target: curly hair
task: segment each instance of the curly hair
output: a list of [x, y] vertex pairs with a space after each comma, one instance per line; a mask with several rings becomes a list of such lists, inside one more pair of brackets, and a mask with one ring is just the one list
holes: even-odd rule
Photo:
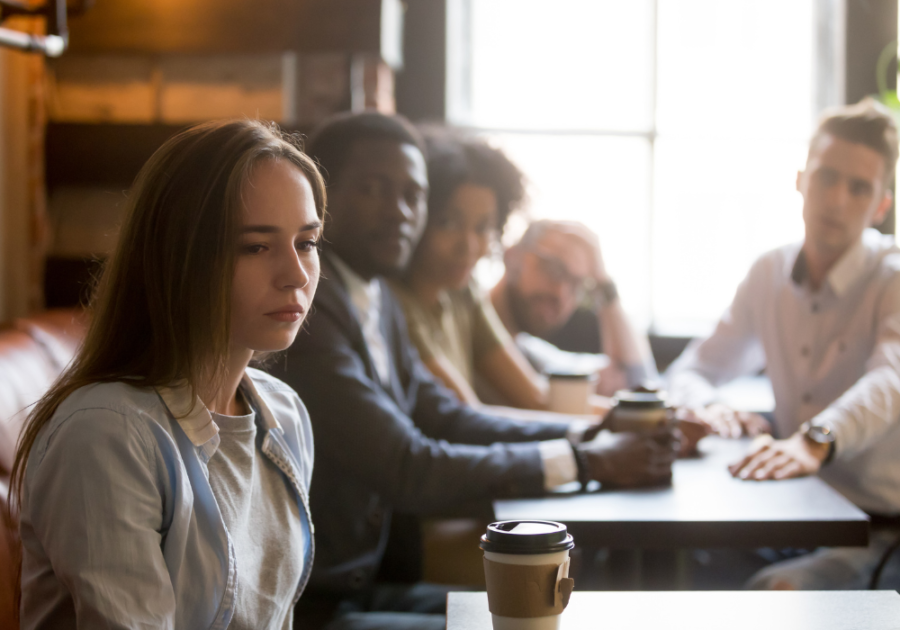
[[444, 129], [426, 129], [424, 133], [426, 140], [429, 187], [428, 208], [430, 221], [441, 216], [455, 192], [461, 185], [468, 184], [486, 187], [494, 192], [497, 202], [497, 229], [501, 233], [510, 215], [521, 207], [526, 198], [526, 178], [520, 169], [499, 149], [493, 147], [483, 140], [471, 137], [464, 137]]

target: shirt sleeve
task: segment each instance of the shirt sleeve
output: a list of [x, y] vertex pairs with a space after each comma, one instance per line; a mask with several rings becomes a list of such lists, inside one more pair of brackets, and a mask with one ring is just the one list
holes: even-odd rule
[[754, 324], [754, 308], [765, 307], [767, 285], [771, 284], [765, 271], [771, 262], [764, 257], [758, 261], [738, 288], [732, 303], [725, 312], [711, 335], [705, 339], [693, 341], [671, 367], [668, 374], [668, 386], [672, 402], [677, 405], [700, 407], [714, 402], [717, 398], [716, 388], [738, 377], [757, 373], [765, 367], [765, 355]]
[[539, 447], [544, 473], [544, 482], [545, 490], [549, 491], [559, 486], [577, 480], [577, 467], [571, 443], [568, 439], [557, 439], [540, 442]]
[[873, 351], [867, 362], [865, 374], [838, 399], [814, 418], [812, 423], [830, 425], [835, 432], [835, 456], [853, 456], [876, 443], [880, 437], [900, 420], [900, 272], [887, 285], [877, 312], [877, 335]]
[[[39, 544], [39, 552], [48, 558], [54, 573], [71, 595], [78, 628], [130, 629], [135, 628], [172, 628], [175, 620], [175, 595], [161, 548], [162, 541], [164, 500], [157, 472], [163, 466], [140, 433], [141, 428], [117, 412], [103, 409], [78, 411], [56, 427], [47, 445], [39, 443], [32, 452], [25, 487], [21, 528], [31, 528], [30, 544]], [[23, 576], [23, 609], [28, 605], [27, 583]], [[23, 566], [28, 564], [27, 544]]]

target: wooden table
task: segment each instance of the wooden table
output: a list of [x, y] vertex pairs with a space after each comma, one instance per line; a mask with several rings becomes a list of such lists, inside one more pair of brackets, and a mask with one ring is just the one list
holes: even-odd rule
[[567, 525], [577, 545], [593, 548], [675, 549], [738, 548], [742, 549], [832, 546], [865, 546], [868, 542], [868, 516], [817, 477], [765, 482], [750, 482], [732, 478], [725, 467], [740, 458], [748, 447], [748, 441], [709, 437], [700, 442], [701, 457], [679, 460], [673, 468], [673, 483], [670, 487], [560, 494], [535, 499], [494, 501], [496, 520], [536, 519], [559, 521]]
[[[747, 630], [897, 630], [900, 626], [900, 596], [894, 591], [761, 592], [730, 592], [726, 591], [698, 592], [576, 592], [562, 617], [561, 630]], [[448, 597], [447, 630], [492, 630], [491, 616], [489, 612], [486, 593], [451, 593]]]

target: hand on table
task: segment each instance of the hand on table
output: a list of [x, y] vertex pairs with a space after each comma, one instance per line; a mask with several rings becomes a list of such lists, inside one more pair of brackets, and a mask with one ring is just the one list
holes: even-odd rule
[[738, 438], [744, 436], [755, 437], [759, 435], [771, 433], [771, 425], [764, 417], [756, 413], [736, 411], [720, 403], [714, 403], [704, 408], [680, 410], [678, 419], [707, 425], [711, 433], [730, 438]]
[[617, 391], [628, 388], [628, 381], [626, 372], [618, 366], [610, 362], [609, 364], [600, 369], [597, 373], [598, 377], [597, 384], [595, 389], [596, 393], [602, 396], [613, 396]]
[[671, 466], [677, 455], [679, 443], [672, 431], [662, 430], [656, 433], [648, 435], [627, 432], [617, 433], [602, 430], [592, 441], [583, 443], [577, 447], [584, 454], [590, 478], [598, 481], [606, 486], [633, 487], [652, 485], [667, 482], [671, 479]]
[[741, 460], [728, 467], [733, 476], [746, 480], [778, 480], [810, 475], [817, 473], [828, 453], [828, 446], [814, 444], [799, 432], [787, 439], [778, 441], [769, 435], [760, 436], [754, 441], [748, 454]]
[[683, 409], [677, 409], [675, 412], [675, 425], [680, 433], [681, 438], [680, 443], [679, 457], [685, 457], [697, 454], [697, 445], [701, 439], [712, 433], [711, 429], [707, 423], [699, 421], [687, 415]]

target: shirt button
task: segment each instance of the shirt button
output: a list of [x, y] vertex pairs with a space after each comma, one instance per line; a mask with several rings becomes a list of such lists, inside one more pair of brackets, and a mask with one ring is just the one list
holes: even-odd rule
[[812, 398], [811, 394], [807, 393], [805, 393], [802, 397], [802, 399], [803, 403], [808, 404], [811, 402]]
[[813, 313], [817, 313], [819, 309], [819, 307], [818, 303], [813, 303], [811, 307], [811, 309]]
[[804, 345], [801, 349], [801, 356], [806, 357], [809, 355], [809, 347]]

